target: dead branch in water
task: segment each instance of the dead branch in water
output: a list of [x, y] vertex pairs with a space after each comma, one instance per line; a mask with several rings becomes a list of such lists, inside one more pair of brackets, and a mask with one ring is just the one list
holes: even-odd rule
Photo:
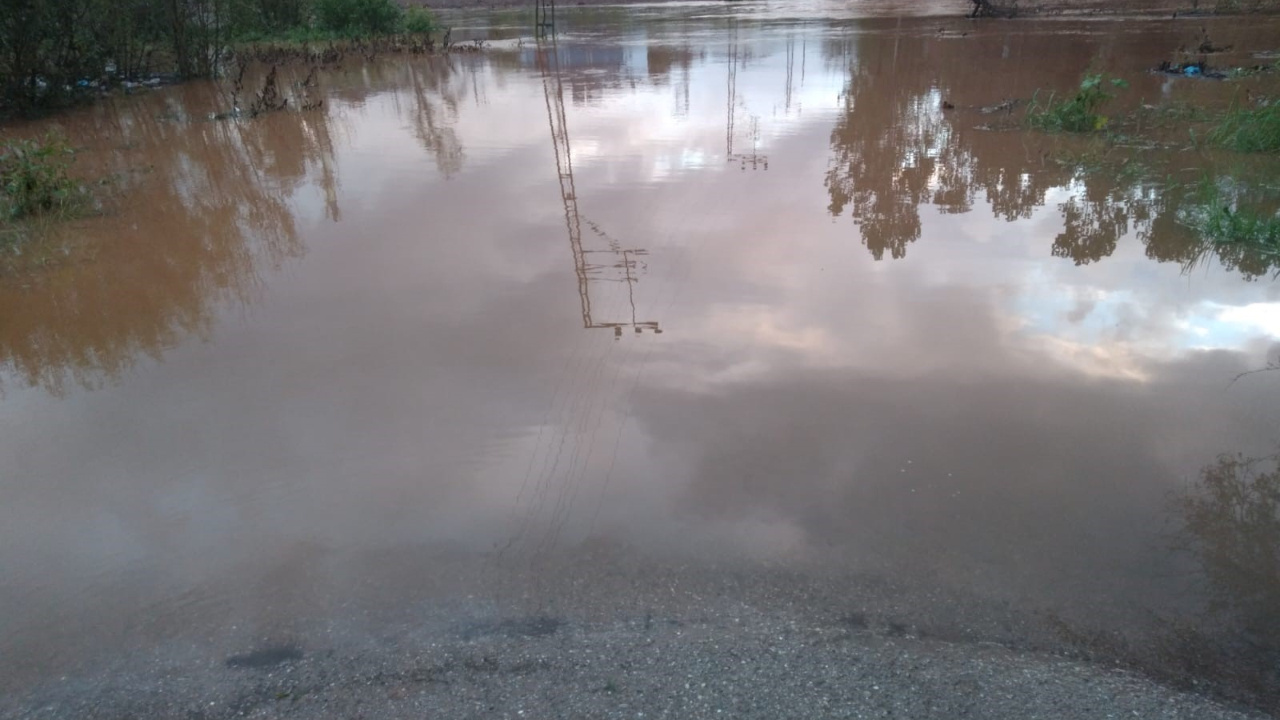
[[286, 109], [288, 102], [288, 98], [283, 96], [280, 92], [277, 79], [277, 66], [273, 65], [264, 82], [263, 88], [257, 94], [249, 109], [249, 116], [254, 117], [269, 112]]
[[300, 106], [302, 110], [307, 111], [319, 109], [323, 106], [323, 99], [316, 97], [311, 93], [319, 86], [316, 80], [318, 66], [312, 65], [308, 74], [304, 81], [298, 87], [298, 92], [301, 97]]
[[243, 84], [246, 67], [245, 62], [241, 61], [238, 64], [238, 71], [232, 82], [232, 86], [230, 96], [231, 114], [239, 114], [240, 110], [240, 96], [243, 89]]

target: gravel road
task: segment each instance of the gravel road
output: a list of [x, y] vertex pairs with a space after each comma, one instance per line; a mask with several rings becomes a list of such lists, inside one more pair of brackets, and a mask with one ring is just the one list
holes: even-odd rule
[[[0, 700], [0, 717], [17, 719], [232, 718], [791, 718], [1170, 718], [1238, 720], [1262, 717], [1226, 707], [1210, 699], [1170, 689], [1131, 673], [1033, 650], [1035, 629], [1008, 605], [876, 580], [806, 574], [786, 568], [576, 562], [488, 568], [467, 580], [446, 582], [447, 592], [387, 584], [381, 590], [396, 612], [373, 619], [366, 602], [330, 605], [332, 611], [280, 632], [255, 634], [199, 626], [194, 620], [190, 632], [92, 663], [92, 672], [50, 679]], [[433, 563], [441, 575], [455, 578], [468, 570]]]

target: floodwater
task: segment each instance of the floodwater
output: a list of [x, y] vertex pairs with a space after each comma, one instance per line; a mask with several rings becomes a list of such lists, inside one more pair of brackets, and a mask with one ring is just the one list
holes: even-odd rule
[[[1156, 163], [1158, 177], [1246, 160], [1128, 149], [1005, 129], [1004, 100], [1074, 87], [1090, 65], [1131, 81], [1120, 103], [1226, 103], [1267, 78], [1233, 84], [1157, 76], [1146, 71], [1200, 37], [1200, 22], [1052, 19], [976, 24], [946, 17], [820, 17], [818, 10], [694, 4], [567, 10], [555, 43], [536, 44], [507, 19], [455, 16], [458, 37], [493, 37], [483, 52], [346, 59], [317, 73], [324, 107], [239, 120], [210, 120], [228, 107], [224, 88], [196, 83], [117, 98], [16, 132], [62, 128], [82, 150], [80, 164], [118, 178], [104, 214], [48, 230], [56, 261], [0, 279], [0, 674], [17, 683], [128, 647], [184, 636], [202, 618], [253, 638], [284, 617], [362, 615], [379, 556], [537, 554], [608, 541], [654, 558], [830, 566], [909, 576], [1022, 606], [1088, 615], [1104, 607], [1165, 608], [1193, 597], [1167, 544], [1167, 497], [1221, 453], [1268, 454], [1280, 438], [1280, 373], [1235, 376], [1267, 364], [1280, 350], [1280, 287], [1265, 260], [1204, 257], [1170, 190], [1140, 172], [1090, 171], [1064, 157]], [[1211, 21], [1210, 32], [1242, 62], [1280, 35], [1274, 20]]]

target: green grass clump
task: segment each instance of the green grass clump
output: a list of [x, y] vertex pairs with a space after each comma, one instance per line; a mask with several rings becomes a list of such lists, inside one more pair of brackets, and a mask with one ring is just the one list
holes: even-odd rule
[[395, 0], [316, 0], [314, 7], [316, 26], [320, 30], [334, 33], [347, 37], [360, 37], [393, 34], [400, 30], [404, 19], [404, 11]]
[[1027, 123], [1033, 128], [1054, 132], [1092, 132], [1106, 128], [1108, 118], [1098, 112], [1113, 97], [1108, 88], [1122, 88], [1128, 85], [1123, 79], [1109, 78], [1102, 74], [1089, 74], [1084, 77], [1076, 94], [1069, 99], [1058, 101], [1052, 93], [1042, 104], [1038, 95], [1033, 98], [1027, 114]]
[[1237, 108], [1230, 111], [1209, 135], [1209, 140], [1214, 144], [1241, 152], [1280, 152], [1280, 100], [1274, 100], [1258, 107], [1247, 109]]
[[235, 36], [235, 44], [241, 48], [262, 44], [309, 45], [395, 35], [402, 33], [414, 35], [430, 35], [440, 29], [433, 14], [424, 6], [411, 6], [404, 10], [390, 0], [317, 0], [313, 21], [274, 30], [251, 28]]
[[434, 32], [437, 28], [434, 16], [425, 6], [410, 6], [405, 13], [403, 23], [405, 31], [412, 34], [428, 34]]
[[241, 48], [258, 44], [277, 44], [300, 45], [324, 43], [347, 39], [345, 35], [330, 31], [324, 30], [308, 25], [301, 25], [276, 31], [252, 30], [242, 33], [236, 37], [232, 47]]
[[75, 210], [86, 197], [87, 192], [83, 184], [67, 175], [75, 153], [63, 138], [52, 134], [40, 141], [26, 140], [11, 140], [0, 143], [0, 220], [5, 222], [42, 215], [64, 214]]

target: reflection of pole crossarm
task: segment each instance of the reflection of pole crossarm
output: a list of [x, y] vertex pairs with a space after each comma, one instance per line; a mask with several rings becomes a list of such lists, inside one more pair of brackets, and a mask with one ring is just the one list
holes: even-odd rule
[[759, 136], [758, 125], [758, 118], [751, 116], [753, 147], [751, 153], [735, 153], [734, 148], [737, 101], [736, 80], [738, 65], [737, 25], [731, 23], [729, 47], [727, 61], [727, 105], [726, 128], [726, 162], [738, 161], [744, 171], [749, 163], [752, 169], [768, 169], [768, 156], [759, 153], [756, 148]]
[[555, 30], [555, 0], [535, 0], [535, 35], [540, 36], [550, 33], [554, 34]]
[[758, 119], [754, 115], [751, 119], [752, 135], [752, 151], [743, 153], [733, 153], [730, 143], [730, 152], [727, 156], [727, 161], [732, 162], [736, 161], [740, 163], [740, 169], [745, 170], [749, 164], [752, 170], [762, 169], [768, 170], [768, 155], [758, 152], [758, 142], [759, 136]]
[[[636, 272], [640, 264], [634, 258], [647, 255], [647, 249], [622, 249], [621, 245], [610, 239], [610, 250], [584, 250], [581, 227], [582, 219], [578, 207], [558, 54], [554, 38], [549, 44], [539, 43], [537, 56], [542, 75], [549, 122], [556, 159], [557, 170], [581, 307], [583, 328], [612, 328], [616, 339], [622, 336], [623, 327], [632, 327], [637, 335], [648, 329], [659, 335], [662, 331], [657, 321], [637, 321], [633, 286], [639, 281]], [[590, 292], [590, 282], [604, 280], [627, 283], [630, 308], [630, 322], [597, 322], [593, 319]], [[591, 264], [586, 261], [589, 254], [607, 254], [621, 257], [620, 261], [608, 264]], [[620, 278], [601, 277], [602, 272], [608, 269], [623, 271]], [[603, 234], [596, 225], [587, 220], [596, 233]]]
[[648, 251], [644, 249], [615, 249], [606, 250], [588, 250], [584, 254], [600, 253], [621, 256], [621, 260], [609, 265], [587, 264], [584, 269], [587, 276], [599, 275], [604, 269], [622, 270], [622, 276], [614, 278], [602, 277], [594, 277], [590, 279], [626, 283], [630, 310], [630, 322], [588, 322], [585, 327], [606, 328], [613, 328], [615, 337], [621, 337], [624, 327], [632, 327], [637, 335], [647, 329], [661, 335], [662, 331], [657, 321], [638, 321], [634, 295], [634, 286], [639, 280], [637, 272], [641, 264], [634, 258], [648, 256]]

